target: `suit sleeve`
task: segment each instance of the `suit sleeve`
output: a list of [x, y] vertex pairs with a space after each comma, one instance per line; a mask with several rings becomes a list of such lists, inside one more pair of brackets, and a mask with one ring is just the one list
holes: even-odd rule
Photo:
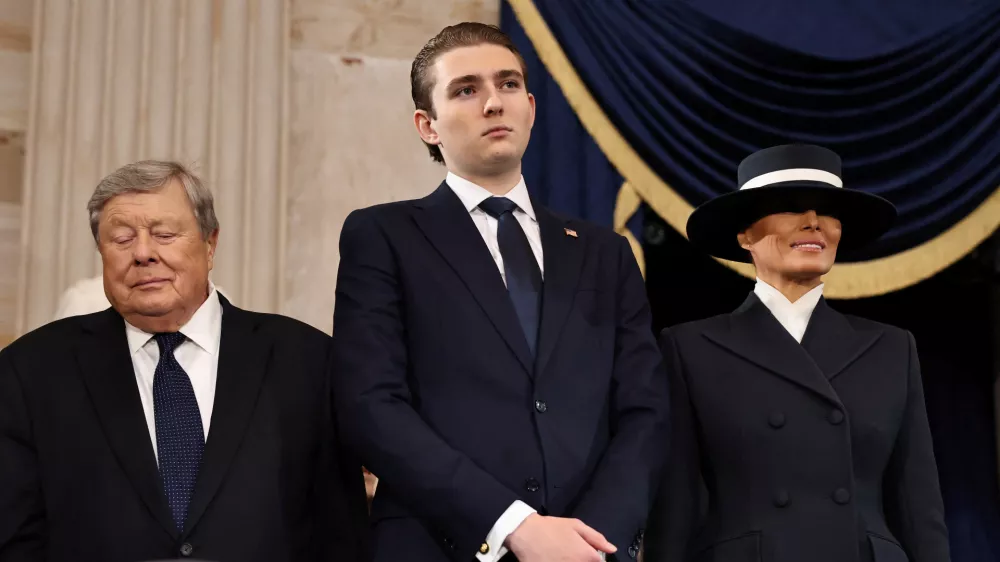
[[948, 535], [944, 519], [944, 512], [932, 442], [926, 411], [919, 361], [913, 336], [907, 332], [909, 347], [908, 393], [905, 413], [884, 480], [886, 518], [891, 530], [900, 540], [910, 559], [914, 562], [947, 562], [950, 558], [949, 554]]
[[463, 454], [453, 448], [428, 426], [413, 407], [413, 396], [407, 380], [408, 364], [403, 287], [393, 249], [375, 214], [370, 210], [353, 212], [345, 222], [341, 240], [341, 259], [336, 293], [331, 370], [337, 414], [342, 434], [368, 468], [380, 478], [380, 490], [387, 490], [414, 515], [449, 539], [460, 556], [472, 559], [493, 525], [518, 496]]
[[[643, 562], [686, 562], [688, 546], [700, 522], [703, 484], [701, 479], [700, 450], [697, 434], [697, 421], [686, 378], [681, 362], [677, 360], [677, 365], [669, 369], [671, 416], [670, 462], [664, 471], [664, 479], [650, 515], [644, 548]], [[660, 337], [660, 345], [665, 357], [677, 357], [676, 345], [669, 329], [664, 329]]]
[[[619, 549], [615, 556], [620, 559], [635, 559], [641, 543], [647, 516], [661, 478], [661, 471], [668, 449], [668, 385], [663, 359], [652, 330], [651, 313], [642, 276], [627, 241], [619, 236], [615, 347], [610, 403], [612, 435], [609, 445], [573, 515], [600, 532]], [[675, 360], [672, 356], [667, 363], [674, 364]]]
[[[364, 562], [371, 559], [369, 548], [367, 499], [361, 463], [353, 452], [343, 445], [333, 413], [331, 400], [322, 399], [323, 446], [318, 457], [317, 475], [312, 496], [319, 528], [327, 530], [316, 534], [317, 552], [312, 559], [351, 562]], [[325, 370], [328, 363], [330, 346], [325, 336], [321, 354], [320, 368]], [[325, 397], [331, 396], [329, 375], [324, 380]]]
[[30, 420], [23, 392], [9, 349], [0, 353], [0, 484], [0, 562], [30, 562], [43, 560], [45, 545], [45, 520], [44, 505]]

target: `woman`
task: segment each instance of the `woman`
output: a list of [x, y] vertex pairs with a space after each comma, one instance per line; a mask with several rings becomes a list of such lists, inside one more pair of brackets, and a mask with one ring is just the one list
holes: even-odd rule
[[769, 148], [751, 155], [739, 165], [739, 191], [718, 197], [695, 210], [686, 227], [691, 241], [715, 257], [754, 263], [757, 286], [736, 312], [664, 330], [660, 340], [666, 357], [679, 357], [671, 373], [674, 424], [667, 478], [647, 533], [645, 562], [944, 562], [949, 560], [948, 541], [914, 341], [908, 331], [836, 312], [822, 299], [822, 276], [832, 268], [838, 248], [857, 247], [880, 236], [894, 221], [896, 209], [882, 198], [842, 187], [839, 156], [826, 149], [805, 144]]

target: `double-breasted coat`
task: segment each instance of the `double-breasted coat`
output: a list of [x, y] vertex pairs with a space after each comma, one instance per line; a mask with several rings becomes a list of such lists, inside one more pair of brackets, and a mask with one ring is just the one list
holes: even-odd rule
[[660, 335], [665, 357], [677, 357], [679, 364], [670, 366], [672, 402], [671, 460], [646, 532], [645, 562], [944, 562], [949, 560], [947, 532], [913, 335], [902, 329], [838, 313], [820, 298], [800, 345], [753, 293], [736, 312], [667, 329]]

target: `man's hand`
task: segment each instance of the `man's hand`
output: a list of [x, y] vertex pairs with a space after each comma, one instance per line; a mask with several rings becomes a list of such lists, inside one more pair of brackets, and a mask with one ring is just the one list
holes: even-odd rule
[[524, 520], [506, 540], [506, 545], [515, 555], [520, 562], [600, 562], [601, 558], [598, 552], [613, 553], [617, 550], [615, 546], [608, 542], [603, 535], [576, 519], [541, 516], [537, 514], [532, 514]]

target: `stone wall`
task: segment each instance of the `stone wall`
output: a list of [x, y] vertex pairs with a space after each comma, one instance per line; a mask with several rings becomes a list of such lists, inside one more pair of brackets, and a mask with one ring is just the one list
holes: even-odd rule
[[412, 119], [413, 108], [409, 85], [410, 62], [425, 42], [445, 26], [458, 21], [499, 22], [499, 1], [473, 0], [292, 0], [291, 39], [291, 116], [289, 198], [285, 312], [329, 332], [331, 328], [336, 276], [339, 258], [338, 243], [342, 223], [351, 210], [378, 203], [420, 197], [432, 191], [444, 178], [445, 168], [431, 161], [415, 130]]

